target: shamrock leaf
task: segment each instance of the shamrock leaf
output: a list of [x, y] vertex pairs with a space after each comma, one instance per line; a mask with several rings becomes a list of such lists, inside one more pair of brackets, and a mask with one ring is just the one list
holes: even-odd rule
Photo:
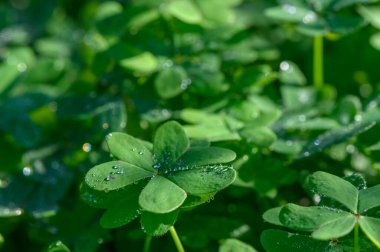
[[106, 209], [99, 222], [104, 228], [114, 228], [122, 226], [130, 222], [141, 214], [141, 223], [145, 231], [151, 235], [163, 235], [174, 223], [177, 217], [179, 208], [193, 206], [203, 203], [234, 181], [236, 175], [234, 169], [228, 163], [235, 159], [235, 153], [229, 150], [217, 147], [197, 146], [192, 147], [182, 127], [177, 122], [171, 121], [162, 125], [156, 132], [153, 145], [123, 133], [112, 133], [107, 136], [107, 142], [111, 153], [117, 160], [104, 163], [96, 166], [88, 171], [81, 189], [82, 198], [91, 206]]
[[[324, 199], [320, 201], [318, 206], [303, 207], [290, 203], [280, 207], [273, 208], [264, 213], [263, 217], [267, 222], [289, 228], [296, 231], [307, 232], [311, 232], [311, 238], [323, 241], [334, 240], [345, 236], [352, 232], [355, 226], [360, 227], [363, 232], [376, 247], [380, 248], [380, 218], [376, 214], [372, 214], [370, 210], [380, 206], [380, 185], [369, 188], [363, 187], [357, 176], [351, 176], [344, 179], [338, 177], [334, 175], [319, 171], [309, 176], [306, 181], [305, 188], [313, 194]], [[262, 236], [264, 248], [274, 247], [266, 242], [267, 237], [271, 232], [273, 236], [280, 235], [272, 231], [268, 231]], [[324, 247], [327, 244], [319, 243], [309, 238], [296, 237], [305, 244], [319, 244]]]

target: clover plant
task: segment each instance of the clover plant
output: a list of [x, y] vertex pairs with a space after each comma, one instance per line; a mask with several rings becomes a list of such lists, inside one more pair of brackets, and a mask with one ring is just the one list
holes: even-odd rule
[[[380, 185], [368, 188], [363, 178], [357, 175], [352, 175], [344, 179], [328, 173], [319, 171], [309, 176], [306, 180], [305, 187], [311, 194], [318, 205], [314, 206], [301, 206], [291, 203], [271, 209], [265, 212], [263, 216], [267, 222], [285, 227], [300, 233], [288, 234], [284, 231], [269, 230], [264, 232], [261, 238], [263, 245], [267, 251], [322, 251], [336, 247], [337, 251], [348, 245], [343, 243], [343, 246], [340, 240], [345, 241], [346, 236], [353, 232], [353, 251], [360, 251], [360, 244], [364, 235], [372, 242], [375, 247], [380, 248], [380, 217], [377, 210], [380, 205]], [[368, 251], [368, 244], [367, 246], [363, 251]], [[311, 232], [310, 236], [303, 235]], [[376, 250], [372, 245], [371, 249]]]
[[184, 251], [173, 226], [177, 218], [180, 209], [187, 209], [203, 203], [210, 199], [219, 191], [231, 184], [234, 180], [236, 175], [234, 170], [229, 163], [235, 159], [235, 153], [227, 149], [205, 146], [192, 146], [181, 126], [176, 121], [169, 121], [158, 128], [154, 138], [153, 144], [135, 138], [127, 134], [114, 132], [109, 134], [106, 138], [110, 153], [117, 160], [104, 163], [91, 168], [86, 174], [82, 188], [82, 196], [84, 200], [94, 207], [107, 209], [100, 220], [101, 227], [110, 228], [116, 228], [127, 224], [141, 215], [141, 224], [144, 231], [150, 236], [161, 236], [170, 230], [179, 251]]

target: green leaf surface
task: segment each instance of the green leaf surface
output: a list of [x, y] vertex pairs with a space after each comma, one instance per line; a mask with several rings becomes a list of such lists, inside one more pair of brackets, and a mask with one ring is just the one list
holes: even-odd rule
[[221, 190], [225, 188], [229, 185], [235, 180], [236, 174], [235, 170], [231, 166], [225, 165], [213, 165], [201, 167], [194, 169], [183, 171], [174, 171], [169, 177], [170, 181], [171, 180], [190, 194], [204, 194], [216, 192]]
[[307, 15], [316, 15], [314, 12], [306, 8], [299, 6], [292, 5], [288, 4], [283, 4], [285, 5], [273, 7], [265, 10], [265, 15], [270, 18], [281, 21], [294, 22], [302, 22]]
[[179, 1], [175, 1], [169, 2], [168, 6], [166, 7], [168, 12], [173, 16], [186, 23], [192, 24], [196, 24], [201, 22], [202, 20], [202, 15], [200, 11], [194, 3], [190, 0], [177, 0]]
[[236, 239], [233, 239], [229, 238], [231, 239], [226, 239], [219, 248], [218, 252], [256, 252], [256, 250], [251, 246], [243, 242]]
[[157, 70], [158, 66], [158, 62], [156, 58], [152, 53], [148, 52], [145, 52], [140, 54], [133, 57], [124, 59], [120, 61], [120, 65], [124, 68], [131, 71], [135, 72], [139, 74], [149, 74]]
[[280, 139], [278, 139], [270, 146], [271, 150], [272, 150], [279, 153], [290, 155], [295, 155], [299, 153], [302, 149], [302, 147], [301, 143], [294, 141], [289, 140], [285, 141]]
[[192, 147], [184, 153], [177, 161], [173, 166], [176, 167], [191, 167], [207, 165], [209, 164], [226, 163], [233, 161], [236, 157], [235, 152], [227, 149], [216, 147]]
[[280, 67], [279, 80], [283, 83], [289, 85], [299, 85], [301, 86], [306, 84], [306, 78], [299, 68], [294, 62], [288, 61], [283, 61], [280, 63]]
[[355, 216], [351, 214], [349, 214], [349, 215], [332, 220], [322, 224], [323, 225], [319, 226], [317, 230], [316, 230], [312, 233], [312, 237], [319, 240], [330, 240], [339, 238], [344, 236], [351, 232], [355, 226], [356, 220]]
[[[1, 94], [12, 87], [12, 86], [16, 81], [20, 74], [20, 72], [18, 68], [18, 66], [9, 64], [5, 65], [6, 64], [2, 64], [0, 67], [0, 76], [2, 76], [2, 77], [0, 81], [0, 94]], [[19, 66], [27, 68], [25, 64], [21, 65], [23, 63], [20, 63]]]
[[240, 132], [241, 136], [246, 139], [247, 142], [259, 147], [268, 147], [276, 141], [277, 137], [276, 135], [270, 128], [266, 127], [259, 127], [255, 128], [245, 127], [247, 128], [243, 128]]
[[372, 6], [368, 7], [364, 6], [360, 6], [358, 9], [359, 13], [373, 26], [378, 29], [380, 29], [380, 7], [376, 6]]
[[295, 110], [306, 107], [311, 107], [316, 101], [316, 92], [314, 88], [308, 87], [283, 86], [282, 85], [281, 90], [282, 97], [285, 107], [291, 110], [295, 108]]
[[263, 218], [265, 221], [275, 225], [282, 226], [283, 226], [282, 222], [280, 220], [280, 213], [283, 207], [284, 206], [282, 206], [278, 207], [272, 208], [263, 213]]
[[174, 121], [170, 121], [162, 125], [156, 132], [154, 139], [154, 145], [153, 149], [155, 160], [155, 164], [159, 166], [161, 170], [162, 169], [168, 169], [171, 165], [175, 163], [178, 158], [186, 151], [189, 146], [189, 141], [183, 129], [180, 124]]
[[362, 106], [361, 102], [359, 98], [355, 96], [346, 96], [339, 102], [338, 107], [337, 116], [339, 120], [342, 124], [346, 125], [353, 122], [355, 118], [355, 116], [361, 112]]
[[134, 187], [126, 189], [124, 193], [119, 195], [118, 199], [116, 199], [109, 204], [108, 208], [101, 218], [100, 221], [100, 225], [104, 228], [115, 228], [120, 227], [127, 224], [134, 219], [139, 215], [139, 209], [138, 200], [140, 192], [140, 187], [134, 186]]
[[153, 156], [151, 151], [147, 144], [141, 140], [135, 138], [127, 134], [115, 132], [107, 135], [107, 142], [109, 149], [111, 153], [114, 157], [123, 161], [131, 164], [135, 166], [140, 167], [148, 171], [155, 171], [153, 167]]
[[316, 206], [308, 207], [299, 206], [294, 204], [288, 204], [283, 206], [280, 212], [279, 218], [281, 223], [285, 226], [298, 231], [313, 231], [319, 228], [323, 224], [340, 218], [349, 216], [351, 214], [346, 212], [324, 207], [320, 207]]
[[101, 191], [110, 191], [120, 189], [132, 184], [142, 179], [153, 176], [153, 173], [147, 171], [139, 167], [124, 162], [118, 161], [111, 161], [98, 165], [94, 167], [88, 171], [85, 177], [85, 181], [87, 185], [96, 190]]
[[169, 213], [161, 214], [152, 213], [144, 211], [143, 211], [141, 215], [141, 223], [144, 233], [145, 231], [148, 235], [155, 236], [161, 236], [168, 232], [171, 226], [173, 226], [177, 218], [179, 211], [174, 211]]
[[105, 209], [109, 207], [112, 203], [114, 201], [118, 201], [116, 200], [120, 197], [120, 193], [118, 190], [110, 191], [99, 191], [94, 189], [87, 185], [87, 183], [83, 183], [80, 185], [80, 189], [81, 199], [89, 205], [96, 208], [101, 208]]
[[142, 208], [147, 211], [154, 213], [168, 213], [180, 207], [185, 200], [187, 196], [186, 192], [178, 186], [169, 180], [161, 176], [155, 176], [150, 180], [146, 186], [142, 191], [139, 197], [139, 203]]
[[375, 207], [376, 207], [380, 206], [380, 185], [378, 185], [373, 187], [361, 190], [359, 192], [358, 213], [363, 213]]
[[189, 194], [186, 199], [182, 206], [181, 204], [181, 209], [190, 209], [196, 206], [200, 205], [204, 203], [209, 202], [213, 199], [216, 193], [210, 193], [208, 194], [203, 194], [193, 195]]
[[359, 220], [359, 223], [360, 227], [362, 230], [371, 241], [376, 245], [379, 250], [380, 248], [380, 219], [365, 216], [361, 216]]
[[186, 133], [190, 138], [207, 140], [211, 142], [226, 141], [240, 140], [241, 139], [238, 133], [232, 132], [225, 124], [221, 127], [212, 127], [209, 125], [203, 124], [205, 125], [192, 125], [184, 126], [184, 129]]
[[322, 241], [316, 240], [308, 236], [297, 234], [289, 233], [285, 231], [277, 230], [265, 230], [260, 237], [261, 243], [267, 252], [306, 252], [304, 251], [313, 252], [329, 251], [329, 241]]
[[373, 115], [369, 115], [368, 120], [364, 120], [360, 122], [351, 124], [347, 126], [336, 127], [322, 134], [312, 141], [303, 149], [302, 154], [303, 156], [307, 157], [311, 155], [321, 151], [333, 145], [337, 145], [338, 144], [346, 141], [353, 137], [371, 129], [376, 123], [375, 119], [369, 118]]
[[308, 177], [305, 186], [308, 190], [321, 196], [330, 198], [335, 200], [341, 203], [354, 213], [357, 213], [358, 199], [359, 195], [359, 191], [349, 182], [334, 175], [319, 171], [314, 173]]
[[191, 80], [187, 78], [187, 74], [182, 67], [177, 66], [173, 67], [167, 68], [161, 71], [158, 75], [155, 80], [155, 86], [156, 90], [160, 97], [167, 99], [177, 96], [185, 90], [190, 81]]

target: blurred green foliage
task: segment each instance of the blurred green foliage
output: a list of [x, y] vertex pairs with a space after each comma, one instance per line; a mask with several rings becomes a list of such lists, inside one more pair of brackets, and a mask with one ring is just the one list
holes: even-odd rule
[[[181, 213], [175, 226], [187, 251], [207, 251], [228, 250], [229, 246], [261, 251], [260, 233], [271, 226], [260, 217], [267, 210], [290, 202], [306, 206], [315, 204], [301, 188], [307, 176], [318, 169], [341, 176], [357, 172], [362, 174], [370, 186], [380, 184], [379, 167], [380, 73], [378, 66], [380, 59], [380, 4], [370, 0], [330, 0], [326, 1], [272, 0], [129, 0], [111, 1], [89, 0], [84, 1], [64, 0], [11, 0], [0, 2], [0, 247], [6, 252], [25, 251], [68, 250], [80, 252], [111, 251], [142, 251], [145, 235], [137, 220], [113, 231], [99, 226], [101, 212], [86, 205], [79, 196], [79, 187], [90, 167], [110, 160], [104, 137], [111, 132], [123, 132], [151, 142], [160, 124], [172, 119], [182, 124], [193, 145], [225, 147], [237, 152], [237, 159], [233, 165], [238, 175], [233, 185], [216, 195], [209, 203]], [[325, 86], [317, 90], [312, 85], [312, 37], [315, 33], [325, 36]], [[152, 240], [152, 251], [176, 251], [169, 236]], [[271, 230], [280, 238], [289, 234]], [[294, 235], [295, 240], [305, 238]]]

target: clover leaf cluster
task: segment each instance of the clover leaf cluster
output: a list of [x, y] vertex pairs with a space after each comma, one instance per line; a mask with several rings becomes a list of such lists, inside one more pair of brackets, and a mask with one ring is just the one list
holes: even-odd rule
[[83, 199], [89, 204], [95, 207], [106, 209], [99, 223], [106, 228], [116, 228], [124, 225], [141, 215], [141, 223], [145, 231], [151, 235], [163, 235], [175, 222], [180, 208], [192, 207], [207, 201], [219, 191], [229, 185], [234, 181], [236, 174], [232, 166], [228, 163], [234, 160], [236, 156], [234, 152], [227, 149], [216, 147], [210, 147], [206, 145], [191, 145], [189, 140], [182, 128], [177, 122], [171, 121], [162, 125], [156, 132], [153, 144], [133, 137], [123, 133], [111, 133], [106, 138], [110, 152], [116, 160], [97, 165], [88, 171], [81, 189]]
[[[301, 206], [291, 203], [278, 207], [269, 210], [264, 213], [263, 218], [270, 223], [288, 228], [300, 234], [293, 234], [277, 230], [266, 230], [261, 237], [263, 246], [269, 251], [287, 251], [284, 246], [288, 249], [298, 247], [295, 251], [325, 251], [324, 249], [334, 246], [339, 243], [339, 239], [343, 238], [352, 232], [355, 229], [358, 233], [360, 228], [365, 235], [376, 247], [380, 249], [380, 216], [377, 210], [380, 205], [380, 185], [369, 188], [365, 187], [365, 182], [362, 178], [357, 176], [352, 179], [352, 176], [346, 180], [324, 172], [318, 171], [308, 177], [305, 186], [306, 189], [316, 197], [321, 202], [316, 206]], [[304, 236], [303, 233], [311, 233], [311, 237]], [[279, 240], [279, 243], [273, 243], [273, 240]]]

